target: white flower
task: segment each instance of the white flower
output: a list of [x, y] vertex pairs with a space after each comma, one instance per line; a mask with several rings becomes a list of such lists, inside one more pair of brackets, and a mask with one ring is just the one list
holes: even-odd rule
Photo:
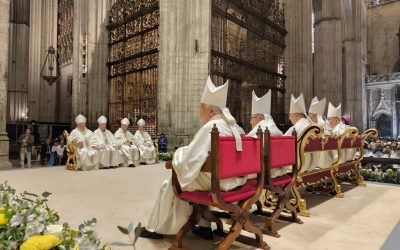
[[62, 234], [63, 229], [63, 225], [49, 225], [46, 227], [46, 231], [50, 234], [52, 234], [56, 236], [61, 236]]
[[29, 222], [34, 220], [36, 217], [37, 216], [33, 213], [31, 214], [27, 217], [27, 221], [29, 221]]
[[12, 217], [10, 221], [10, 226], [12, 227], [16, 227], [20, 225], [23, 220], [23, 216], [20, 215], [20, 214], [16, 214], [13, 216]]

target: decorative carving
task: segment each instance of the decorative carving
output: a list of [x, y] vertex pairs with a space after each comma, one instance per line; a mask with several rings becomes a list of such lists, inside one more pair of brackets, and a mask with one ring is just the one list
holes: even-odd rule
[[159, 0], [117, 0], [112, 7], [110, 13], [110, 23], [108, 27], [110, 35], [109, 75], [110, 79], [109, 98], [110, 113], [109, 113], [111, 129], [116, 130], [119, 126], [119, 122], [124, 116], [131, 120], [131, 130], [137, 130], [136, 120], [143, 117], [146, 121], [146, 129], [153, 138], [156, 134], [157, 100], [158, 53], [159, 17]]
[[58, 0], [58, 33], [57, 46], [58, 58], [60, 65], [71, 61], [73, 52], [73, 6], [74, 0]]

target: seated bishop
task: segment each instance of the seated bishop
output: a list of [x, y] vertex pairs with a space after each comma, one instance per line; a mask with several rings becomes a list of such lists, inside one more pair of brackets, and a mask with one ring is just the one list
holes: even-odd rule
[[154, 164], [156, 161], [156, 157], [157, 157], [155, 148], [151, 137], [148, 132], [144, 131], [145, 122], [143, 119], [139, 119], [137, 123], [138, 127], [138, 129], [135, 134], [134, 137], [135, 142], [140, 152], [140, 163], [150, 164]]
[[[321, 127], [324, 131], [324, 136], [332, 135], [332, 132], [328, 122], [323, 117], [325, 111], [326, 103], [326, 99], [319, 100], [316, 96], [312, 99], [308, 113], [308, 116], [312, 124], [312, 125], [316, 125]], [[334, 160], [334, 152], [323, 151], [325, 152], [313, 153], [312, 161], [309, 166], [308, 171], [316, 168], [327, 168], [331, 166]]]
[[[204, 124], [196, 134], [189, 145], [179, 148], [175, 153], [172, 162], [172, 166], [176, 173], [181, 186], [182, 191], [206, 191], [211, 190], [211, 173], [201, 172], [202, 167], [209, 155], [211, 148], [211, 137], [210, 133], [214, 124], [218, 129], [221, 136], [235, 136], [236, 140], [236, 150], [242, 151], [241, 136], [235, 120], [226, 107], [228, 88], [228, 82], [221, 86], [217, 87], [213, 84], [210, 77], [207, 80], [200, 104], [199, 111], [200, 121]], [[189, 203], [178, 198], [174, 193], [171, 177], [163, 183], [150, 216], [146, 228], [142, 228], [141, 237], [154, 238], [162, 238], [163, 234], [174, 235], [188, 220], [192, 212], [192, 207]], [[202, 220], [196, 228], [192, 232], [197, 235], [206, 239], [212, 239], [212, 233], [209, 222]], [[242, 185], [248, 180], [245, 177], [222, 180], [220, 183], [223, 190], [228, 191]]]
[[139, 164], [139, 150], [135, 144], [134, 141], [134, 137], [133, 135], [128, 129], [130, 122], [127, 118], [125, 118], [121, 120], [121, 127], [116, 131], [114, 135], [115, 141], [115, 147], [120, 150], [121, 150], [123, 159], [123, 164], [125, 167], [128, 166], [138, 166]]
[[[347, 125], [342, 122], [341, 117], [341, 104], [340, 104], [336, 107], [335, 107], [330, 103], [329, 102], [327, 116], [332, 132], [336, 137], [340, 137], [350, 126]], [[339, 163], [343, 163], [343, 162], [352, 160], [355, 158], [356, 154], [356, 150], [354, 149], [346, 149], [339, 159]]]
[[107, 118], [104, 116], [100, 116], [97, 121], [100, 127], [94, 131], [94, 136], [92, 142], [92, 148], [99, 150], [99, 168], [115, 167], [119, 166], [122, 162], [122, 154], [116, 147], [115, 140], [113, 135], [110, 131], [106, 129], [107, 122]]
[[71, 131], [68, 140], [71, 141], [75, 140], [77, 144], [77, 148], [78, 150], [77, 155], [77, 159], [78, 169], [85, 170], [85, 171], [89, 170], [98, 169], [98, 155], [99, 157], [98, 151], [91, 146], [92, 141], [94, 136], [93, 132], [86, 128], [86, 119], [83, 115], [79, 114], [75, 120], [77, 127]]
[[[282, 136], [283, 134], [279, 128], [276, 125], [271, 115], [270, 116], [271, 108], [271, 89], [262, 97], [258, 98], [254, 91], [252, 93], [252, 103], [251, 116], [250, 123], [253, 129], [246, 135], [256, 137], [258, 128], [261, 127], [263, 133], [267, 127], [272, 136]], [[279, 169], [271, 169], [271, 178], [275, 178], [279, 176], [285, 174]], [[252, 175], [248, 178], [255, 178], [257, 175]]]
[[[289, 114], [289, 119], [293, 126], [288, 129], [284, 135], [287, 136], [293, 135], [292, 134], [295, 129], [298, 138], [302, 133], [309, 125], [310, 127], [311, 123], [309, 119], [306, 114], [306, 109], [303, 95], [302, 92], [298, 98], [295, 98], [292, 94], [291, 96], [291, 100]], [[307, 153], [305, 156], [305, 162], [302, 163], [304, 167], [302, 171], [308, 171], [311, 164], [311, 160], [313, 155], [313, 153]], [[290, 171], [291, 168], [286, 168], [287, 171]], [[282, 168], [281, 171], [285, 171], [285, 168]]]

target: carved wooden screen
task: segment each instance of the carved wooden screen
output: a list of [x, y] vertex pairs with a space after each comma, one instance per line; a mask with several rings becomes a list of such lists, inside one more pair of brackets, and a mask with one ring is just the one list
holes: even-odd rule
[[120, 120], [125, 117], [130, 118], [132, 131], [137, 129], [136, 121], [141, 118], [146, 119], [146, 129], [153, 138], [156, 134], [157, 104], [158, 52], [159, 0], [117, 0], [110, 10], [110, 20], [108, 28], [110, 33], [109, 76], [109, 121], [111, 126], [111, 130], [116, 130], [120, 125]]
[[58, 0], [58, 35], [57, 44], [58, 60], [60, 65], [71, 61], [73, 52], [73, 4], [74, 0]]
[[283, 111], [284, 76], [282, 72], [283, 54], [285, 46], [284, 38], [287, 33], [284, 29], [284, 12], [277, 0], [212, 0], [212, 33], [211, 72], [214, 82], [221, 85], [226, 79], [230, 79], [230, 84], [228, 98], [228, 106], [238, 122], [246, 129], [250, 130], [251, 102], [251, 90], [255, 90], [258, 97], [264, 94], [272, 88], [272, 112], [277, 123], [281, 122]]

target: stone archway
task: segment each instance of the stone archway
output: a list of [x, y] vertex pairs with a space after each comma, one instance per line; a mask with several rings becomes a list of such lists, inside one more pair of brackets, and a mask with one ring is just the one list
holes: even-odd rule
[[392, 116], [385, 114], [382, 113], [376, 120], [376, 128], [377, 128], [379, 132], [381, 137], [391, 137], [393, 128], [392, 127]]

